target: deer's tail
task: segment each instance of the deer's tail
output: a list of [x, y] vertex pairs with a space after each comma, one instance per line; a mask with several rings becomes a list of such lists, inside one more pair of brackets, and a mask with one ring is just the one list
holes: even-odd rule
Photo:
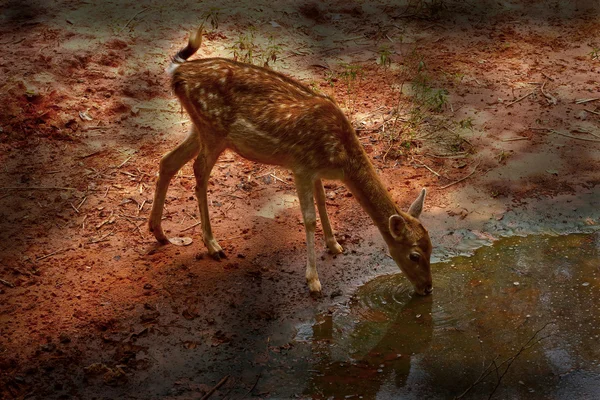
[[173, 75], [176, 69], [186, 61], [190, 57], [197, 52], [201, 45], [202, 40], [203, 28], [202, 24], [190, 37], [187, 46], [180, 50], [172, 59], [170, 64], [166, 70], [169, 75]]

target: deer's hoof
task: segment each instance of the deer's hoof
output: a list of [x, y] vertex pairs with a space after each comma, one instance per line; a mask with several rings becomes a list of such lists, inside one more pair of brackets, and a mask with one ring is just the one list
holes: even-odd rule
[[217, 261], [219, 261], [227, 258], [226, 253], [222, 250], [220, 250], [214, 253], [211, 253], [211, 257]]
[[339, 243], [335, 242], [329, 245], [328, 244], [329, 253], [333, 255], [341, 254], [343, 252], [343, 248]]
[[307, 282], [308, 284], [309, 289], [312, 295], [313, 294], [320, 294], [321, 292], [321, 284], [319, 280], [317, 279], [313, 279], [315, 280], [310, 280]]

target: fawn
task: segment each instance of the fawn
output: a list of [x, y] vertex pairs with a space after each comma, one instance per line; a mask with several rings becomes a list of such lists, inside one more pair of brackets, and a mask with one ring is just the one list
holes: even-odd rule
[[347, 118], [331, 98], [317, 93], [284, 75], [265, 68], [221, 58], [208, 58], [186, 62], [200, 47], [202, 39], [202, 26], [190, 38], [187, 46], [178, 52], [167, 71], [172, 77], [172, 88], [193, 123], [189, 136], [178, 146], [161, 159], [152, 209], [149, 220], [149, 229], [160, 243], [169, 243], [161, 227], [163, 207], [168, 187], [172, 178], [184, 164], [195, 158], [193, 168], [196, 181], [196, 193], [201, 219], [203, 240], [210, 254], [217, 259], [226, 256], [212, 233], [207, 204], [207, 185], [211, 171], [219, 155], [228, 148], [252, 161], [286, 167], [292, 171], [304, 221], [308, 256], [306, 274], [307, 283], [311, 292], [320, 292], [321, 286], [317, 273], [314, 237], [316, 224], [315, 198], [329, 252], [336, 254], [344, 251], [334, 236], [326, 210], [324, 190], [321, 179], [341, 180], [349, 189], [377, 226], [389, 248], [392, 258], [412, 283], [417, 294], [426, 295], [432, 292], [430, 261], [432, 247], [428, 232], [419, 221], [426, 192], [424, 188], [406, 212], [400, 211], [381, 182]]

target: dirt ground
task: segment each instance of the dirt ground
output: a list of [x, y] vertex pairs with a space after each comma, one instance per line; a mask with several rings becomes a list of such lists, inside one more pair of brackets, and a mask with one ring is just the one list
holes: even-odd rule
[[456, 252], [466, 235], [487, 241], [499, 235], [498, 224], [515, 227], [521, 222], [574, 230], [597, 226], [600, 173], [600, 25], [597, 5], [591, 1], [517, 1], [487, 2], [441, 1], [220, 2], [142, 1], [98, 2], [71, 0], [47, 1], [1, 1], [0, 74], [0, 398], [201, 398], [225, 376], [230, 376], [213, 398], [269, 397], [278, 390], [260, 382], [270, 372], [268, 352], [282, 353], [292, 345], [295, 325], [351, 296], [356, 286], [375, 276], [397, 271], [371, 221], [343, 185], [327, 181], [327, 208], [345, 254], [333, 257], [326, 253], [321, 235], [317, 238], [323, 297], [310, 297], [304, 278], [305, 253], [304, 232], [290, 172], [252, 163], [226, 151], [213, 171], [208, 192], [213, 229], [229, 258], [218, 262], [209, 257], [201, 241], [192, 167], [186, 166], [170, 185], [163, 224], [168, 235], [193, 237], [190, 247], [159, 246], [146, 228], [159, 159], [185, 137], [190, 123], [172, 95], [164, 68], [202, 20], [210, 27], [197, 57], [222, 56], [263, 63], [335, 98], [348, 115], [381, 176], [400, 205], [406, 208], [424, 186], [429, 189], [423, 221], [430, 230], [437, 260]]

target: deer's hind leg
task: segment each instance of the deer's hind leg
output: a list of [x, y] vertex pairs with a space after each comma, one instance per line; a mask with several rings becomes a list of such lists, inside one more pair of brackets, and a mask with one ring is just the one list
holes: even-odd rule
[[210, 255], [217, 260], [225, 258], [225, 254], [218, 242], [214, 239], [211, 227], [208, 206], [207, 191], [208, 183], [211, 171], [219, 156], [225, 148], [225, 143], [211, 143], [210, 145], [202, 142], [200, 150], [193, 166], [196, 183], [196, 190], [195, 190], [200, 212], [203, 240]]
[[161, 222], [165, 200], [169, 184], [174, 175], [189, 161], [197, 155], [200, 149], [200, 144], [197, 130], [193, 127], [185, 140], [173, 150], [167, 154], [161, 159], [159, 167], [159, 175], [156, 183], [156, 187], [149, 222], [149, 229], [154, 235], [157, 241], [164, 244], [170, 242], [162, 230]]
[[343, 248], [336, 240], [330, 223], [326, 209], [326, 197], [321, 179], [317, 179], [314, 183], [314, 194], [318, 210], [320, 217], [326, 244], [331, 254], [339, 254], [343, 252]]
[[314, 189], [314, 183], [311, 178], [305, 177], [295, 172], [294, 174], [297, 192], [301, 208], [306, 233], [307, 255], [306, 279], [310, 292], [317, 293], [321, 291], [321, 287], [316, 266], [315, 239], [316, 217], [313, 189]]

